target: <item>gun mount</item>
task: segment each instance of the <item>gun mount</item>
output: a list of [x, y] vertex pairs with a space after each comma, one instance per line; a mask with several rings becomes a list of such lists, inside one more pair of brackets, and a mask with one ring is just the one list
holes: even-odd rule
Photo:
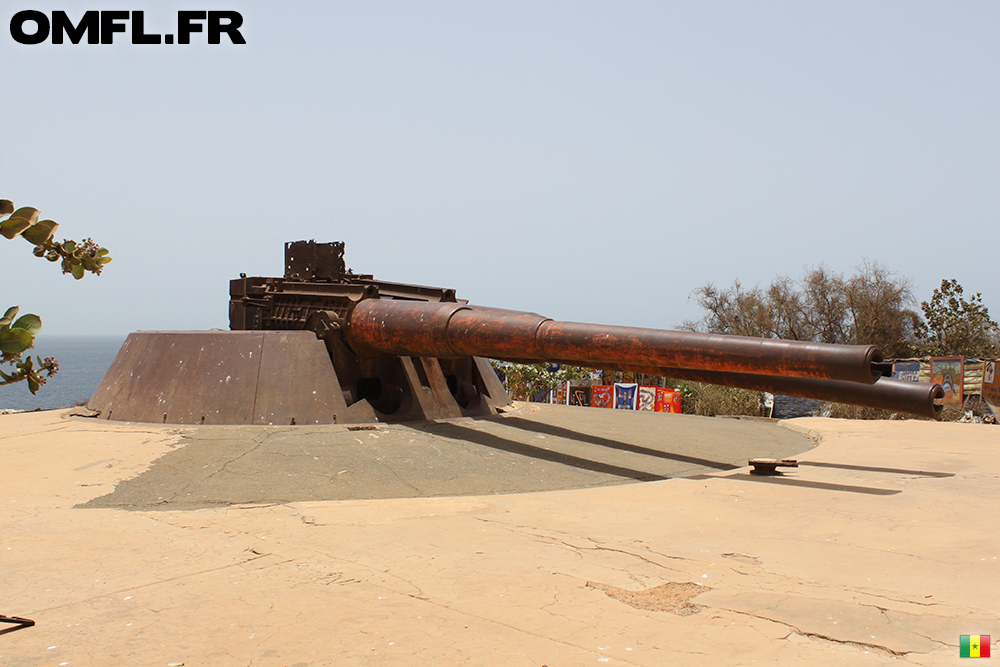
[[[381, 281], [346, 270], [343, 243], [298, 242], [285, 245], [285, 277], [241, 277], [230, 282], [230, 332], [204, 333], [215, 338], [193, 341], [182, 334], [161, 334], [157, 340], [134, 340], [132, 361], [116, 359], [88, 406], [111, 418], [153, 421], [171, 423], [323, 423], [394, 422], [491, 414], [511, 401], [486, 358], [518, 362], [556, 362], [610, 370], [632, 371], [899, 411], [936, 418], [944, 392], [939, 385], [895, 380], [876, 346], [840, 345], [553, 321], [538, 314], [474, 306], [456, 298], [455, 290]], [[184, 388], [180, 377], [174, 389], [157, 391], [139, 382], [141, 358], [177, 356], [177, 349], [189, 350], [179, 365], [202, 370], [193, 382], [202, 388]], [[158, 376], [167, 370], [150, 361], [147, 372]], [[139, 399], [156, 402], [152, 408], [134, 406]], [[128, 351], [132, 334], [119, 357]]]

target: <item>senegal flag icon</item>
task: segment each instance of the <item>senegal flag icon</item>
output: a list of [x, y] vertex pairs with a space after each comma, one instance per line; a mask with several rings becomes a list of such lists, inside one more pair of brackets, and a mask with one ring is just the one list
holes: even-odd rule
[[960, 657], [990, 657], [990, 635], [960, 635]]

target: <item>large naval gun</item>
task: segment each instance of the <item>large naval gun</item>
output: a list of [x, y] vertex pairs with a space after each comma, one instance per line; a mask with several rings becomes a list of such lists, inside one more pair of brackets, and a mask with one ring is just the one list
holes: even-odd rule
[[940, 385], [896, 380], [889, 377], [892, 369], [875, 346], [830, 344], [555, 321], [534, 313], [475, 306], [456, 298], [455, 290], [381, 281], [346, 269], [343, 244], [300, 241], [285, 245], [285, 277], [241, 277], [230, 282], [230, 331], [186, 332], [138, 332], [130, 335], [87, 406], [106, 419], [179, 424], [305, 424], [397, 422], [494, 414], [511, 402], [487, 358], [517, 362], [555, 362], [609, 370], [631, 371], [891, 410], [929, 417], [938, 417], [944, 393]]

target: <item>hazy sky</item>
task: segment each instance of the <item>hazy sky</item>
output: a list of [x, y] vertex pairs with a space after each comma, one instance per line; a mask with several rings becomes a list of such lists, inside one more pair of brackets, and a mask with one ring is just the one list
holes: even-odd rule
[[[994, 2], [545, 2], [183, 2], [43, 3], [24, 0], [3, 2], [1, 42], [0, 195], [61, 223], [58, 238], [94, 237], [115, 257], [103, 276], [76, 281], [31, 254], [27, 242], [0, 240], [4, 302], [43, 316], [45, 334], [227, 328], [228, 281], [240, 274], [281, 276], [285, 240], [346, 241], [348, 266], [381, 279], [450, 287], [475, 304], [535, 311], [558, 319], [668, 328], [701, 316], [689, 293], [705, 283], [755, 285], [821, 263], [845, 273], [869, 258], [913, 280], [916, 298], [926, 301], [943, 278], [956, 278], [1000, 316], [1000, 271], [996, 257], [1000, 199], [1000, 3]], [[147, 32], [173, 32], [178, 9], [239, 10], [247, 45], [207, 44], [204, 32], [187, 45], [134, 45], [120, 32], [112, 45], [18, 45], [7, 28], [17, 10], [63, 8], [74, 21], [88, 8], [144, 10]]]

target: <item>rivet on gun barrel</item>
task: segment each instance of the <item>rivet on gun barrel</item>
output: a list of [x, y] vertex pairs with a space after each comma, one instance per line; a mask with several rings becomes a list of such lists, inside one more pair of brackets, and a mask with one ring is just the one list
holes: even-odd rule
[[935, 418], [940, 411], [941, 386], [897, 381], [886, 377], [892, 369], [875, 346], [840, 345], [553, 321], [534, 313], [473, 306], [457, 298], [453, 289], [386, 282], [346, 269], [343, 244], [300, 241], [286, 244], [284, 278], [242, 277], [230, 282], [230, 332], [141, 332], [130, 336], [88, 405], [104, 418], [186, 424], [282, 424], [396, 422], [494, 414], [511, 401], [486, 358], [513, 361], [549, 361], [610, 370], [627, 370], [906, 412]]

